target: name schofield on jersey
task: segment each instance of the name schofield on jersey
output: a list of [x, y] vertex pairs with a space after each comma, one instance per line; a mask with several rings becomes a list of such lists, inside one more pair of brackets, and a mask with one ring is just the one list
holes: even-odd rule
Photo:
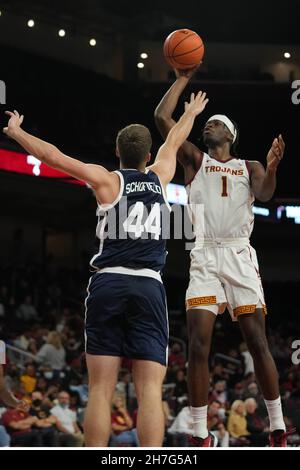
[[126, 188], [125, 190], [126, 194], [129, 194], [135, 192], [141, 192], [150, 191], [157, 194], [162, 194], [161, 187], [152, 182], [139, 181], [135, 181], [126, 184]]

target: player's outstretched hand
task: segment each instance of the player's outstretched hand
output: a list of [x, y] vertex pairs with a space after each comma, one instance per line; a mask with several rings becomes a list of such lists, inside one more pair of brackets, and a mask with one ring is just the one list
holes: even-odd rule
[[268, 169], [272, 171], [276, 170], [279, 164], [283, 157], [285, 148], [285, 143], [283, 139], [281, 134], [276, 138], [275, 138], [269, 151], [267, 157], [267, 165]]
[[185, 102], [185, 112], [191, 112], [196, 114], [194, 115], [199, 115], [205, 108], [209, 100], [210, 99], [206, 98], [206, 93], [201, 91], [199, 91], [196, 96], [194, 95], [196, 94], [192, 93], [190, 98], [190, 102]]
[[7, 111], [4, 113], [10, 117], [7, 127], [5, 127], [3, 128], [3, 132], [10, 137], [13, 133], [13, 131], [20, 127], [23, 121], [24, 117], [23, 115], [20, 116], [18, 112], [16, 110], [14, 111], [15, 112]]

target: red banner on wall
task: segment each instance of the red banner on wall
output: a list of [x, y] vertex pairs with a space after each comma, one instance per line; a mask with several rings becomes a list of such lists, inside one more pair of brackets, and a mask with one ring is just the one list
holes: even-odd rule
[[5, 171], [29, 175], [37, 177], [43, 177], [61, 180], [63, 182], [81, 185], [85, 185], [85, 183], [81, 181], [77, 180], [66, 174], [50, 167], [40, 161], [31, 155], [0, 149], [0, 170]]

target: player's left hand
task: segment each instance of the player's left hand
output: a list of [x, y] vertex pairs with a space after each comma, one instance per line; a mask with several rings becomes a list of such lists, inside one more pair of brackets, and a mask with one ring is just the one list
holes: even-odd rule
[[20, 116], [18, 112], [15, 110], [14, 112], [8, 111], [7, 111], [4, 113], [10, 117], [7, 127], [4, 127], [3, 130], [4, 133], [9, 136], [12, 136], [14, 130], [15, 130], [20, 127], [23, 121], [24, 117], [23, 115]]
[[210, 99], [206, 98], [206, 93], [201, 91], [200, 90], [196, 96], [194, 95], [196, 94], [192, 93], [190, 98], [190, 102], [185, 102], [185, 112], [191, 112], [195, 114], [196, 116], [200, 114], [205, 108], [209, 100]]
[[269, 151], [267, 157], [267, 168], [272, 171], [276, 170], [280, 162], [283, 157], [285, 148], [285, 143], [283, 139], [281, 133], [278, 138], [275, 138]]

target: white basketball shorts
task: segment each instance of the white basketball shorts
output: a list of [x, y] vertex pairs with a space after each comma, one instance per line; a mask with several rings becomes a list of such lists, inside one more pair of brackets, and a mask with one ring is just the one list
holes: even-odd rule
[[191, 253], [190, 280], [186, 296], [186, 309], [201, 309], [208, 310], [217, 315], [223, 313], [227, 306], [233, 320], [236, 321], [238, 316], [244, 314], [254, 313], [257, 308], [262, 308], [266, 314], [266, 308], [263, 289], [259, 271], [259, 267], [255, 250], [249, 243], [245, 244], [244, 239], [238, 239], [230, 241], [220, 241], [207, 242], [195, 246]]

